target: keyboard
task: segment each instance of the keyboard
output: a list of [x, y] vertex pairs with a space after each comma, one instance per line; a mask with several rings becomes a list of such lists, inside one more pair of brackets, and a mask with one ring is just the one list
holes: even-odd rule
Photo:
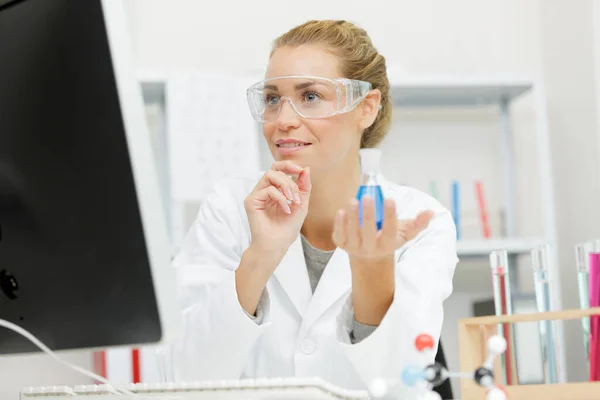
[[59, 386], [35, 387], [27, 387], [21, 391], [21, 400], [139, 400], [143, 399], [158, 400], [309, 400], [369, 400], [368, 392], [344, 389], [331, 384], [319, 378], [277, 378], [272, 379], [208, 381], [177, 383], [161, 383], [153, 384], [145, 383], [131, 384], [122, 388], [136, 395], [135, 397], [122, 395], [112, 387], [105, 385]]

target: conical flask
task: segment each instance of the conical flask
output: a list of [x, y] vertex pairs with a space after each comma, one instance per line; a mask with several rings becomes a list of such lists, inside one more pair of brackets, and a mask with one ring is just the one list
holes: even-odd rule
[[359, 202], [359, 220], [362, 228], [363, 216], [363, 197], [368, 196], [373, 198], [375, 209], [375, 222], [379, 231], [382, 226], [384, 215], [383, 193], [380, 185], [378, 181], [379, 167], [381, 155], [381, 150], [372, 148], [366, 149], [361, 149], [359, 153], [362, 173], [361, 184], [358, 190], [356, 197]]

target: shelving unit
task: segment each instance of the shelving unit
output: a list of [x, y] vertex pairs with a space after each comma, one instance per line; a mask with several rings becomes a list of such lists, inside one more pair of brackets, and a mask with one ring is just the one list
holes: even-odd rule
[[[477, 240], [461, 240], [458, 244], [457, 251], [459, 258], [487, 258], [492, 250], [508, 250], [511, 265], [515, 266], [517, 256], [529, 253], [534, 247], [544, 244], [550, 245], [550, 273], [554, 276], [558, 276], [558, 257], [556, 247], [557, 240], [549, 140], [547, 126], [547, 113], [542, 83], [533, 79], [511, 78], [498, 78], [488, 79], [445, 76], [433, 76], [420, 77], [391, 75], [390, 79], [392, 98], [396, 107], [428, 108], [439, 107], [477, 107], [485, 105], [498, 107], [499, 116], [499, 131], [502, 137], [502, 186], [506, 233], [507, 237], [503, 239]], [[540, 206], [542, 210], [543, 232], [541, 236], [536, 238], [516, 238], [516, 203], [515, 190], [516, 186], [513, 141], [513, 136], [510, 121], [510, 106], [513, 100], [527, 93], [533, 96], [536, 117], [538, 166], [541, 191], [540, 198]], [[164, 111], [166, 102], [165, 93], [165, 75], [161, 73], [142, 73], [139, 78], [146, 102], [159, 104]], [[179, 204], [170, 204], [170, 224], [172, 233], [177, 239], [186, 228], [182, 225], [183, 206]], [[551, 283], [553, 307], [558, 310], [562, 308], [559, 280], [554, 278]], [[166, 153], [158, 157], [161, 168], [168, 169], [166, 130], [163, 123], [161, 135]], [[165, 200], [169, 200], [168, 187], [168, 173], [162, 182], [166, 191]], [[564, 344], [562, 326], [556, 333], [560, 343]], [[566, 365], [563, 345], [561, 345], [560, 364]], [[518, 295], [518, 284], [515, 282], [514, 293]], [[561, 381], [565, 382], [566, 376], [561, 376]]]
[[[517, 256], [529, 254], [534, 247], [546, 244], [550, 245], [550, 274], [555, 277], [559, 277], [554, 193], [552, 178], [550, 145], [547, 124], [547, 110], [542, 82], [533, 79], [517, 77], [504, 77], [489, 79], [460, 77], [408, 77], [390, 76], [392, 99], [396, 107], [414, 108], [495, 106], [499, 113], [499, 129], [502, 139], [501, 147], [503, 208], [505, 218], [506, 238], [485, 240], [460, 240], [457, 244], [457, 252], [460, 259], [487, 258], [493, 250], [506, 250], [510, 257], [512, 294], [516, 297], [528, 295], [519, 290], [517, 269]], [[536, 238], [517, 238], [516, 203], [516, 177], [510, 107], [514, 100], [525, 94], [530, 94], [533, 99], [536, 117], [538, 170], [541, 190], [539, 200], [543, 221], [543, 234]], [[557, 310], [562, 309], [561, 293], [558, 279], [552, 279], [551, 284], [553, 308]], [[559, 365], [566, 365], [563, 329], [562, 325], [557, 325], [557, 338], [560, 344]], [[559, 378], [561, 382], [566, 382], [566, 373], [563, 369]]]
[[538, 238], [515, 238], [511, 239], [501, 239], [479, 240], [460, 240], [457, 244], [457, 254], [463, 258], [484, 257], [488, 257], [491, 252], [495, 250], [506, 250], [510, 256], [516, 256], [525, 254], [529, 254], [532, 249], [545, 243], [544, 239]]
[[[499, 113], [499, 125], [502, 138], [502, 176], [503, 208], [505, 217], [506, 239], [500, 239], [472, 241], [468, 240], [458, 242], [458, 255], [468, 257], [487, 256], [491, 251], [505, 249], [512, 256], [511, 265], [515, 265], [515, 256], [525, 254], [538, 245], [549, 244], [553, 250], [551, 263], [552, 273], [558, 276], [557, 263], [554, 200], [551, 173], [551, 164], [546, 109], [541, 84], [532, 79], [516, 77], [510, 78], [503, 77], [491, 79], [477, 78], [462, 78], [444, 76], [408, 77], [390, 76], [391, 92], [394, 106], [408, 108], [463, 107], [497, 106]], [[515, 191], [516, 185], [512, 128], [510, 122], [510, 106], [513, 100], [527, 93], [532, 94], [535, 102], [537, 121], [538, 154], [541, 191], [540, 206], [543, 210], [544, 231], [540, 238], [516, 238], [516, 200]], [[553, 290], [557, 310], [561, 307], [559, 286]], [[518, 292], [518, 284], [514, 289]]]
[[395, 106], [402, 107], [441, 107], [497, 105], [504, 101], [510, 101], [531, 90], [533, 86], [532, 81], [527, 79], [492, 79], [441, 77], [424, 77], [396, 78], [390, 75], [391, 93]]

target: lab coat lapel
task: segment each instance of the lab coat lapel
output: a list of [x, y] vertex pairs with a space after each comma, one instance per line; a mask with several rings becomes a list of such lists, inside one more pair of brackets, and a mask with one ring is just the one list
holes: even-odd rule
[[[309, 304], [300, 329], [299, 339], [302, 340], [310, 328], [318, 319], [325, 312], [337, 301], [343, 296], [351, 291], [351, 284], [352, 286], [350, 263], [348, 255], [344, 250], [337, 248], [326, 267]], [[378, 180], [384, 193], [384, 197], [391, 195], [388, 190], [388, 184], [384, 177], [380, 174]]]
[[298, 237], [288, 249], [286, 254], [278, 266], [275, 270], [274, 275], [291, 301], [293, 303], [301, 318], [305, 313], [311, 298], [312, 292], [309, 279], [302, 246], [300, 235]]
[[340, 249], [336, 249], [324, 270], [311, 300], [309, 304], [301, 326], [299, 338], [303, 338], [313, 324], [317, 321], [319, 317], [331, 307], [334, 303], [351, 290], [351, 274], [349, 258], [346, 252]]

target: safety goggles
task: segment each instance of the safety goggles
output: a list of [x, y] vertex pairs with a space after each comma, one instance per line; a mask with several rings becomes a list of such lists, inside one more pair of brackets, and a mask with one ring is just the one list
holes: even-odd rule
[[363, 81], [343, 78], [332, 79], [305, 75], [303, 76], [285, 76], [268, 79], [254, 84], [247, 89], [247, 98], [250, 110], [254, 119], [262, 124], [277, 119], [285, 100], [289, 101], [291, 108], [300, 116], [304, 118], [325, 118], [351, 111], [364, 99], [372, 88], [371, 83]]

